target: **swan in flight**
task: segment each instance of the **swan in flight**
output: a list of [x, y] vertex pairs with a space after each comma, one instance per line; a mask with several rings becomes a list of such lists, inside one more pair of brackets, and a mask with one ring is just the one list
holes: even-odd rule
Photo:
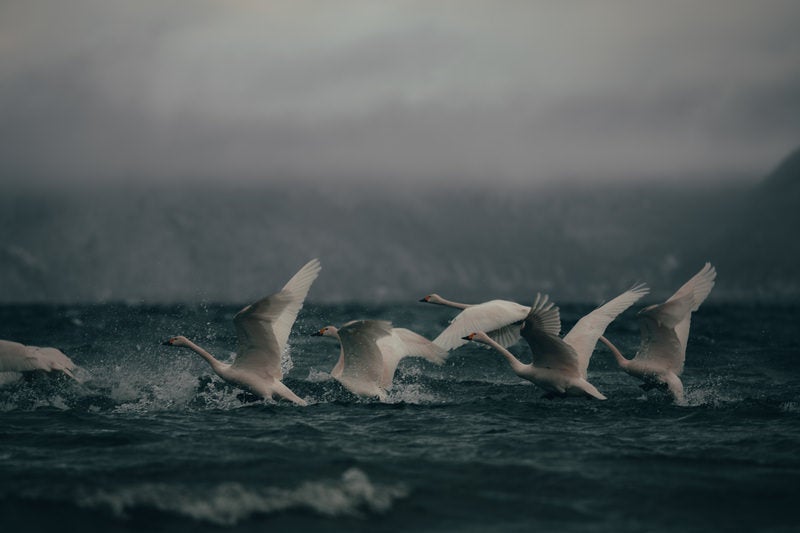
[[715, 283], [716, 269], [709, 263], [705, 263], [702, 269], [663, 303], [646, 307], [638, 313], [641, 335], [640, 346], [634, 358], [630, 360], [626, 359], [612, 343], [603, 337], [600, 339], [611, 351], [620, 367], [627, 373], [643, 381], [641, 387], [645, 390], [656, 388], [668, 389], [677, 403], [684, 403], [683, 385], [680, 379], [683, 369], [692, 313], [698, 310], [711, 291]]
[[377, 397], [384, 401], [386, 397], [386, 391], [391, 389], [393, 378], [399, 362], [406, 357], [422, 357], [433, 363], [441, 365], [445, 360], [448, 352], [427, 339], [410, 330], [402, 328], [393, 328], [391, 322], [378, 320], [354, 320], [338, 328], [328, 325], [312, 335], [336, 338], [341, 346], [339, 359], [330, 374], [352, 392], [362, 396]]
[[530, 308], [508, 300], [493, 300], [477, 304], [467, 304], [451, 301], [443, 298], [437, 294], [433, 293], [426, 296], [419, 301], [423, 302], [450, 307], [463, 310], [451, 320], [450, 325], [432, 341], [446, 350], [451, 351], [465, 344], [464, 336], [472, 332], [481, 331], [485, 332], [498, 343], [505, 347], [511, 346], [520, 340], [520, 325], [529, 313]]
[[488, 345], [506, 357], [515, 373], [519, 376], [532, 382], [547, 391], [546, 397], [563, 396], [588, 396], [603, 400], [607, 398], [586, 380], [589, 361], [598, 339], [613, 320], [649, 291], [643, 283], [633, 287], [580, 319], [568, 334], [562, 339], [559, 335], [561, 327], [559, 308], [545, 296], [537, 295], [536, 299], [520, 328], [520, 332], [530, 346], [533, 358], [532, 364], [524, 364], [499, 343], [480, 330], [469, 335], [465, 339]]
[[212, 355], [183, 336], [174, 337], [166, 341], [165, 345], [189, 348], [197, 353], [207, 361], [217, 375], [224, 380], [265, 398], [270, 398], [277, 395], [300, 405], [307, 405], [306, 401], [299, 397], [282, 383], [281, 357], [287, 346], [289, 334], [311, 286], [321, 269], [318, 259], [312, 259], [295, 274], [280, 291], [245, 307], [236, 314], [233, 320], [237, 335], [238, 343], [237, 355], [232, 364], [226, 364], [216, 359]]
[[23, 373], [34, 372], [60, 372], [78, 381], [73, 373], [77, 368], [71, 359], [59, 350], [51, 347], [41, 347], [24, 345], [13, 341], [0, 340], [0, 384], [6, 384], [15, 381], [21, 377]]

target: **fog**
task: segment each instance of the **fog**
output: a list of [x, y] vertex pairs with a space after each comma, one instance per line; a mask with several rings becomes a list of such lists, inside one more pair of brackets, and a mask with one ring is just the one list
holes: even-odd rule
[[324, 269], [309, 298], [315, 301], [413, 301], [433, 291], [458, 300], [475, 301], [499, 297], [526, 301], [545, 291], [558, 301], [601, 302], [641, 280], [651, 284], [654, 299], [667, 296], [709, 260], [721, 273], [712, 299], [757, 301], [796, 300], [800, 295], [796, 266], [800, 251], [795, 237], [800, 178], [797, 153], [788, 185], [772, 179], [757, 185], [741, 182], [732, 187], [705, 184], [583, 185], [566, 190], [561, 187], [512, 186], [491, 188], [483, 184], [454, 187], [436, 184], [425, 186], [286, 183], [239, 186], [206, 183], [188, 188], [181, 185], [137, 185], [76, 189], [52, 185], [48, 190], [20, 188], [0, 200], [0, 299], [5, 302], [247, 302], [276, 290], [308, 259], [319, 256]]
[[800, 4], [792, 1], [624, 2], [503, 2], [468, 1], [422, 2], [258, 2], [74, 0], [13, 1], [0, 5], [0, 156], [4, 181], [112, 181], [220, 179], [228, 180], [329, 179], [508, 182], [541, 182], [608, 179], [657, 181], [700, 176], [759, 176], [794, 147], [800, 137], [800, 38], [794, 21], [800, 20]]
[[640, 280], [650, 283], [654, 297], [668, 294], [709, 260], [721, 273], [713, 298], [793, 299], [798, 297], [796, 227], [797, 163], [778, 180], [767, 176], [800, 140], [799, 3], [790, 1], [628, 2], [374, 2], [350, 0], [335, 3], [178, 0], [160, 2], [12, 0], [0, 5], [0, 302], [244, 302], [273, 291], [310, 257], [320, 257], [324, 270], [310, 297], [320, 301], [406, 301], [434, 291], [462, 300], [502, 297], [526, 300], [543, 290], [560, 300], [600, 301]]

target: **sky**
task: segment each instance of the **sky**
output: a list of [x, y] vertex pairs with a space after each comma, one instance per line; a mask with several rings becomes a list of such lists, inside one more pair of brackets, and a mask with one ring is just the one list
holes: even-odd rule
[[762, 176], [800, 143], [800, 4], [795, 0], [613, 1], [359, 1], [141, 0], [4, 0], [0, 5], [0, 182], [13, 183], [214, 179], [219, 180], [334, 179], [504, 183], [615, 179], [650, 180]]

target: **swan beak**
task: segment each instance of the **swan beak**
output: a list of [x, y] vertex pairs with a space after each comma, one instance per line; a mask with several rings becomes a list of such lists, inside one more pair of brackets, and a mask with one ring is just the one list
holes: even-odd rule
[[160, 344], [167, 346], [172, 346], [172, 339], [169, 339], [165, 341]]
[[472, 341], [475, 335], [475, 333], [472, 333], [464, 337], [462, 337], [463, 340]]
[[311, 334], [311, 336], [323, 336], [323, 330], [319, 330]]
[[424, 303], [428, 303], [429, 301], [429, 297], [427, 296], [425, 297], [424, 297], [417, 301]]

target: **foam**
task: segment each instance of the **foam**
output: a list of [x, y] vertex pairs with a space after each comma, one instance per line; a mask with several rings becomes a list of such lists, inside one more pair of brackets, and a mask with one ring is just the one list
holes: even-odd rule
[[354, 467], [345, 471], [339, 479], [304, 482], [295, 488], [263, 487], [248, 486], [238, 482], [225, 482], [210, 487], [198, 488], [194, 486], [161, 483], [139, 484], [116, 489], [85, 492], [79, 496], [77, 504], [87, 508], [107, 508], [116, 516], [124, 518], [136, 510], [149, 509], [186, 516], [196, 520], [229, 527], [258, 514], [268, 514], [290, 510], [308, 510], [323, 516], [348, 516], [359, 517], [365, 514], [381, 514], [389, 511], [396, 500], [408, 496], [408, 490], [402, 485], [385, 485], [372, 483], [364, 472]]
[[436, 403], [438, 399], [434, 394], [427, 390], [419, 382], [405, 383], [400, 383], [394, 382], [392, 390], [389, 391], [386, 401], [388, 403], [428, 404]]
[[314, 368], [310, 368], [306, 381], [313, 383], [317, 383], [329, 381], [333, 379], [329, 372], [324, 371], [320, 371]]

